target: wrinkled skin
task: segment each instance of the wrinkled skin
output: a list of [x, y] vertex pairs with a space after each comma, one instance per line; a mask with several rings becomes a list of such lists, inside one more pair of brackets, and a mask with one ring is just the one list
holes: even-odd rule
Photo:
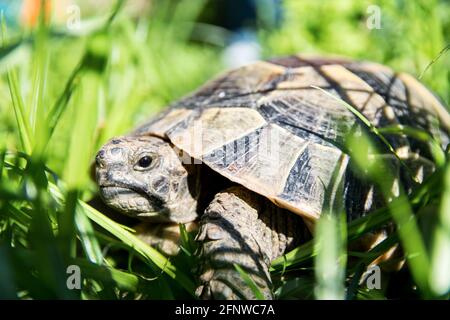
[[[174, 254], [178, 251], [175, 234], [177, 227], [174, 223], [190, 223], [187, 228], [196, 228], [196, 223], [191, 223], [201, 215], [197, 239], [200, 243], [198, 273], [198, 287], [196, 292], [199, 297], [206, 299], [255, 299], [254, 295], [235, 268], [235, 264], [240, 265], [254, 281], [265, 298], [269, 299], [273, 297], [269, 268], [271, 260], [282, 254], [291, 247], [309, 236], [307, 229], [300, 217], [276, 206], [263, 197], [239, 186], [230, 187], [216, 192], [213, 185], [218, 185], [216, 180], [200, 183], [200, 165], [184, 165], [176, 149], [168, 142], [156, 137], [148, 136], [114, 138], [102, 147], [96, 157], [96, 177], [102, 198], [107, 205], [123, 213], [151, 223], [137, 228], [140, 238], [168, 254]], [[206, 208], [199, 205], [201, 194], [208, 194], [213, 193]]]

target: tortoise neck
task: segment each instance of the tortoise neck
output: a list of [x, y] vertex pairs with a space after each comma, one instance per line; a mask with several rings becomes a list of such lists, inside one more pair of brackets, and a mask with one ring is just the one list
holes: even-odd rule
[[217, 193], [233, 185], [234, 183], [213, 170], [204, 164], [190, 164], [185, 166], [189, 173], [188, 179], [189, 191], [192, 197], [196, 202], [195, 210], [198, 215], [202, 215], [204, 211]]

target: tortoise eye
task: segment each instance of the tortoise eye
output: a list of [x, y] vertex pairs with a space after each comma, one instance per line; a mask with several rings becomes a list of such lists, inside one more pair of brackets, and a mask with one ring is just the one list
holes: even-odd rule
[[139, 167], [143, 168], [147, 168], [151, 165], [152, 161], [151, 157], [147, 156], [143, 156], [145, 157], [140, 158], [138, 162]]

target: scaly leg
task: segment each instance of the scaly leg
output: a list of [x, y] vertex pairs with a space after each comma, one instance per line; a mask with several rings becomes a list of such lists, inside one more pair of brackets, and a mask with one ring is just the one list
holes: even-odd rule
[[206, 210], [200, 222], [200, 228], [197, 238], [201, 243], [199, 252], [200, 264], [200, 284], [196, 293], [200, 298], [209, 299], [255, 299], [255, 295], [236, 270], [234, 264], [239, 265], [252, 279], [266, 299], [273, 299], [269, 267], [272, 260], [282, 254], [288, 249], [309, 237], [309, 233], [301, 218], [283, 209], [279, 208], [261, 196], [249, 191], [242, 187], [232, 187], [216, 195]]

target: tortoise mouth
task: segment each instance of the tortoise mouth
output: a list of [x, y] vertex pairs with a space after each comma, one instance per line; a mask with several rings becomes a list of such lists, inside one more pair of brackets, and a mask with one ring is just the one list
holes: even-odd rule
[[116, 186], [100, 186], [100, 190], [103, 192], [107, 193], [122, 194], [127, 194], [136, 193], [136, 192], [129, 188]]
[[138, 195], [143, 198], [144, 198], [141, 194], [135, 191], [130, 188], [118, 186], [100, 186], [100, 192], [101, 194], [105, 199], [106, 200], [118, 197], [131, 197], [136, 198], [136, 195]]
[[115, 209], [130, 216], [139, 218], [142, 217], [155, 217], [161, 214], [159, 207], [154, 205], [146, 195], [133, 189], [121, 186], [111, 186], [100, 186], [100, 194], [106, 204]]

